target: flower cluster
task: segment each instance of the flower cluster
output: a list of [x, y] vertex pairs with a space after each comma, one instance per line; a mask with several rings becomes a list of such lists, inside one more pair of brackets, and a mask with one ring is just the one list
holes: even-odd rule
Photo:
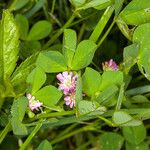
[[39, 111], [39, 109], [43, 106], [43, 102], [42, 104], [39, 100], [34, 99], [36, 98], [30, 94], [27, 94], [27, 98], [29, 101], [29, 107], [31, 110], [32, 111], [37, 110], [35, 111]]
[[64, 98], [65, 102], [66, 105], [70, 106], [70, 108], [76, 107], [75, 106], [75, 98], [76, 86], [76, 82], [78, 77], [77, 73], [76, 75], [72, 72], [64, 71], [66, 72], [60, 73], [56, 76], [57, 78], [60, 82], [61, 83], [58, 83], [60, 91], [61, 90], [62, 90], [65, 96]]
[[102, 63], [103, 70], [106, 71], [118, 71], [119, 68], [115, 61], [112, 60], [114, 59], [110, 59], [109, 61]]

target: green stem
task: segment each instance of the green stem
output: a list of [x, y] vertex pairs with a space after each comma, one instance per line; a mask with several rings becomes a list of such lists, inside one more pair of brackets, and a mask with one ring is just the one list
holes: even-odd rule
[[55, 13], [54, 12], [55, 4], [56, 0], [53, 0], [52, 3], [51, 14]]
[[91, 35], [89, 39], [96, 43], [96, 42], [102, 33], [104, 29], [112, 14], [114, 10], [114, 7], [110, 6], [105, 10], [105, 11], [103, 15], [100, 19], [94, 30]]
[[89, 141], [79, 146], [76, 150], [80, 150], [87, 149], [85, 148], [93, 142]]
[[77, 134], [85, 131], [93, 131], [94, 129], [90, 127], [92, 126], [86, 126], [84, 127], [83, 127], [79, 129], [69, 133], [68, 134], [53, 140], [51, 143], [52, 144], [58, 143], [59, 142], [65, 139]]
[[[57, 23], [60, 28], [62, 25], [60, 21], [55, 17], [56, 16], [51, 13], [49, 13], [50, 17], [54, 20], [53, 21]], [[55, 30], [55, 32], [56, 32], [56, 31]]]
[[119, 110], [121, 107], [122, 102], [124, 94], [124, 82], [121, 86], [118, 98], [116, 106], [116, 110]]
[[59, 137], [64, 135], [68, 133], [69, 132], [79, 124], [75, 123], [71, 125], [60, 133], [58, 136]]
[[101, 74], [102, 72], [102, 71], [98, 65], [97, 65], [92, 61], [91, 65], [92, 64]]
[[43, 9], [45, 16], [48, 21], [50, 21], [50, 19], [48, 13], [48, 9], [46, 8], [48, 8], [47, 4], [48, 6], [47, 0], [46, 0], [44, 6], [43, 4]]
[[87, 20], [91, 17], [92, 17], [98, 13], [95, 12], [91, 14], [90, 15], [80, 19], [76, 21], [75, 21], [68, 26], [69, 27], [75, 26], [76, 25], [83, 21]]
[[103, 120], [106, 124], [110, 126], [115, 127], [115, 124], [109, 120], [101, 116], [98, 116], [99, 119]]
[[43, 47], [43, 49], [45, 49], [49, 47], [53, 42], [55, 42], [56, 39], [63, 33], [64, 29], [65, 29], [71, 24], [74, 19], [76, 15], [75, 11], [70, 18], [63, 27], [58, 30], [56, 34], [54, 34], [54, 35]]
[[34, 129], [29, 136], [28, 136], [26, 140], [21, 146], [19, 150], [23, 150], [26, 149], [27, 145], [31, 142], [32, 139], [39, 130], [41, 128], [42, 124], [42, 120], [40, 120]]
[[14, 0], [11, 4], [8, 9], [10, 10], [8, 11], [12, 11], [16, 5], [17, 1], [18, 0]]
[[9, 122], [1, 133], [0, 136], [0, 144], [1, 144], [7, 134], [11, 129], [11, 122]]
[[110, 32], [115, 23], [114, 19], [110, 26], [101, 39], [98, 43], [97, 45], [99, 45], [96, 47], [100, 47], [100, 46], [103, 42]]
[[80, 42], [83, 36], [85, 29], [86, 25], [87, 24], [83, 23], [80, 29], [80, 31], [78, 35], [78, 44]]
[[36, 116], [35, 117], [30, 119], [30, 121], [39, 120], [37, 119], [46, 118], [55, 117], [62, 116], [71, 115], [75, 114], [75, 111], [66, 111], [62, 112], [56, 112], [52, 113], [40, 114]]

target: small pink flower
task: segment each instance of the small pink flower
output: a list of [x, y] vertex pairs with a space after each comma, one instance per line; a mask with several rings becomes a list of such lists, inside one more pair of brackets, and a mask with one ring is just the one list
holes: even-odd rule
[[59, 84], [58, 82], [59, 88], [59, 89], [63, 91], [65, 95], [66, 95], [75, 91], [76, 85], [76, 80], [78, 76], [73, 74], [73, 72], [69, 72], [65, 71], [66, 72], [60, 73], [56, 76], [57, 78], [60, 82]]
[[75, 93], [71, 93], [70, 95], [66, 96], [65, 95], [64, 101], [65, 99], [65, 103], [68, 107], [69, 105], [71, 109], [72, 108], [76, 106], [75, 99]]
[[30, 94], [27, 94], [27, 97], [29, 101], [29, 107], [31, 110], [32, 111], [36, 110], [39, 111], [39, 109], [43, 106], [43, 102], [42, 104], [39, 100], [34, 99], [36, 98]]
[[61, 83], [58, 83], [60, 91], [61, 90], [62, 90], [65, 96], [64, 98], [65, 102], [65, 104], [71, 108], [75, 107], [75, 99], [76, 87], [76, 83], [78, 76], [77, 74], [73, 74], [73, 72], [70, 72], [66, 71], [62, 73], [60, 73], [56, 76], [57, 78], [60, 82]]
[[119, 69], [119, 68], [115, 61], [112, 60], [114, 59], [111, 59], [107, 62], [102, 63], [103, 70], [106, 71], [118, 71]]

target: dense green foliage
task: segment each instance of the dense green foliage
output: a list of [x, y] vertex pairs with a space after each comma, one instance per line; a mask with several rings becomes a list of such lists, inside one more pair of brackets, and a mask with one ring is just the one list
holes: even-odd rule
[[11, 150], [33, 150], [91, 150], [149, 150], [150, 142], [149, 130], [150, 108], [150, 36], [150, 0], [50, 0], [13, 0], [4, 1], [0, 0], [0, 10], [1, 14], [0, 29], [0, 150], [10, 149]]

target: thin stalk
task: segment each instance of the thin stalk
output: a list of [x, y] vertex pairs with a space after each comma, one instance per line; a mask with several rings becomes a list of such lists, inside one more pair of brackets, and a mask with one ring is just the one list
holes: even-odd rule
[[0, 145], [4, 139], [9, 131], [11, 130], [11, 122], [9, 122], [1, 133], [0, 136]]
[[86, 147], [92, 143], [93, 142], [89, 141], [85, 143], [78, 147], [76, 150], [82, 150], [86, 148]]
[[64, 135], [68, 133], [69, 132], [79, 124], [75, 123], [71, 125], [60, 133], [58, 136], [59, 137]]
[[83, 23], [80, 29], [80, 31], [78, 35], [78, 42], [80, 42], [84, 34], [85, 29], [86, 25], [87, 24]]
[[62, 26], [61, 22], [55, 17], [56, 16], [51, 13], [49, 13], [50, 16], [58, 25], [60, 28]]
[[52, 1], [51, 14], [55, 13], [54, 12], [55, 4], [56, 0], [54, 0]]
[[68, 134], [53, 140], [52, 142], [51, 140], [51, 144], [54, 144], [66, 139], [67, 138], [68, 138], [79, 133], [86, 131], [93, 131], [94, 129], [90, 127], [92, 126], [86, 126], [84, 127], [83, 127], [79, 129], [69, 133]]
[[116, 106], [116, 110], [119, 110], [121, 107], [122, 102], [124, 94], [124, 84], [122, 84], [120, 90], [117, 102]]
[[40, 120], [34, 129], [31, 133], [26, 140], [21, 146], [19, 150], [23, 150], [26, 149], [26, 148], [31, 141], [32, 139], [39, 130], [40, 129], [42, 125], [42, 121]]
[[106, 124], [110, 126], [115, 127], [115, 124], [109, 120], [105, 118], [102, 116], [98, 116], [99, 119], [103, 120]]
[[101, 74], [102, 72], [102, 71], [98, 65], [96, 65], [92, 60], [92, 64]]
[[103, 42], [110, 32], [115, 23], [114, 19], [113, 21], [108, 29], [100, 40], [97, 45], [97, 47], [101, 47], [100, 46]]
[[17, 1], [18, 0], [14, 0], [11, 4], [8, 9], [11, 11], [13, 10], [16, 5]]
[[114, 10], [114, 7], [112, 6], [111, 6], [107, 7], [107, 8], [102, 16], [99, 21], [91, 35], [89, 39], [96, 43], [96, 42], [102, 33], [111, 16]]
[[76, 15], [75, 11], [70, 18], [63, 27], [59, 29], [56, 33], [56, 35], [55, 33], [53, 37], [52, 35], [52, 37], [43, 47], [43, 49], [45, 49], [49, 47], [53, 42], [55, 42], [56, 39], [63, 33], [64, 29], [65, 29], [71, 24], [74, 19]]
[[45, 16], [48, 21], [50, 21], [50, 18], [48, 14], [48, 5], [47, 0], [43, 6], [43, 9]]
[[37, 119], [45, 118], [56, 117], [70, 115], [72, 115], [76, 112], [74, 111], [66, 111], [62, 112], [56, 112], [52, 113], [40, 114], [36, 116], [35, 117], [30, 119], [30, 121], [39, 120]]
[[92, 16], [98, 13], [95, 12], [91, 14], [90, 15], [80, 19], [76, 21], [75, 21], [68, 26], [69, 27], [71, 27], [77, 24], [79, 24], [79, 23], [88, 19], [91, 17], [94, 17]]

